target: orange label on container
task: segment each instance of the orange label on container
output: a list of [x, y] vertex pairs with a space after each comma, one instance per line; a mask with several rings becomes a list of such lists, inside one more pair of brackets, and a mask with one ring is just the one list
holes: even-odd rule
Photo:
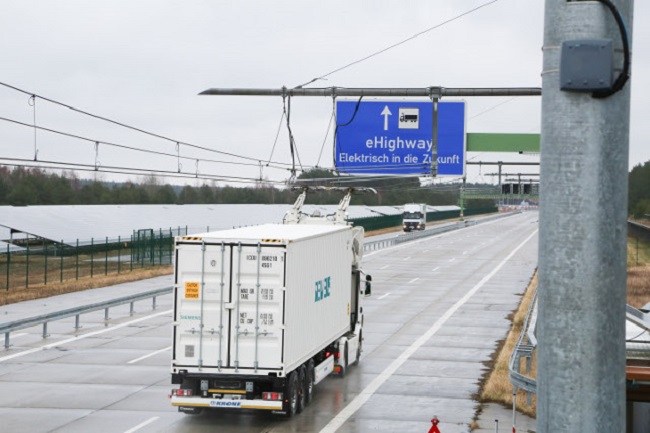
[[200, 292], [199, 288], [200, 286], [198, 282], [186, 282], [185, 285], [185, 298], [188, 299], [199, 299], [200, 297]]

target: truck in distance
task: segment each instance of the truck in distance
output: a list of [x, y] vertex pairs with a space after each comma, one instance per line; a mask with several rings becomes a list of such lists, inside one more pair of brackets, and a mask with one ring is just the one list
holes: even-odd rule
[[427, 205], [423, 203], [412, 203], [410, 204], [405, 204], [403, 211], [403, 228], [404, 232], [409, 232], [412, 230], [425, 230], [426, 225]]
[[256, 409], [291, 416], [301, 412], [312, 399], [315, 385], [333, 372], [343, 377], [350, 365], [359, 362], [362, 349], [363, 297], [370, 294], [370, 275], [362, 288], [363, 227], [351, 227], [345, 220], [345, 213], [350, 201], [351, 191], [343, 198], [335, 215], [309, 216], [300, 211], [307, 194], [304, 190], [281, 224], [270, 224], [178, 237], [175, 242], [173, 337], [171, 372], [173, 384], [181, 385], [170, 394], [171, 403], [184, 413], [196, 414], [205, 409]]

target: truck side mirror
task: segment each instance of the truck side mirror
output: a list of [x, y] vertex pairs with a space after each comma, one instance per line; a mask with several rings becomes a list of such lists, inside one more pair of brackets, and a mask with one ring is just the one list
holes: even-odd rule
[[372, 279], [371, 275], [366, 275], [365, 289], [364, 294], [365, 297], [371, 296], [371, 283]]

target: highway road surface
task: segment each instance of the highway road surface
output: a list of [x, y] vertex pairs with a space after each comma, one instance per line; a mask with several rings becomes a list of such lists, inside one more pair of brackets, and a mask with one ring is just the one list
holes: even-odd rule
[[[329, 377], [317, 386], [315, 398], [302, 414], [290, 419], [254, 412], [208, 412], [201, 415], [183, 415], [169, 404], [170, 382], [171, 296], [160, 297], [156, 311], [142, 305], [134, 316], [128, 315], [128, 307], [110, 310], [112, 319], [105, 325], [103, 311], [82, 316], [83, 328], [75, 334], [72, 319], [49, 324], [50, 337], [42, 340], [40, 327], [12, 334], [12, 347], [0, 350], [0, 431], [5, 432], [257, 432], [428, 432], [433, 415], [440, 417], [439, 429], [445, 433], [466, 432], [476, 413], [477, 403], [474, 398], [489, 360], [499, 341], [505, 337], [511, 322], [506, 318], [517, 306], [537, 264], [538, 212], [527, 212], [366, 254], [363, 268], [373, 276], [373, 294], [365, 303], [364, 347], [360, 365], [351, 367], [345, 378]], [[0, 321], [15, 319], [16, 310], [24, 313], [44, 300], [0, 308]], [[70, 306], [91, 302], [82, 294], [64, 296]]]

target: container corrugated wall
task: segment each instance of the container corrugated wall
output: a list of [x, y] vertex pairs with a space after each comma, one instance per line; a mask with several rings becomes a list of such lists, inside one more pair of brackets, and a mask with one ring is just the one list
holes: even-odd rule
[[352, 259], [352, 230], [345, 230], [322, 236], [290, 243], [287, 249], [285, 324], [285, 370], [291, 371], [319, 351], [349, 330], [350, 326], [351, 289], [352, 281], [351, 269]]

